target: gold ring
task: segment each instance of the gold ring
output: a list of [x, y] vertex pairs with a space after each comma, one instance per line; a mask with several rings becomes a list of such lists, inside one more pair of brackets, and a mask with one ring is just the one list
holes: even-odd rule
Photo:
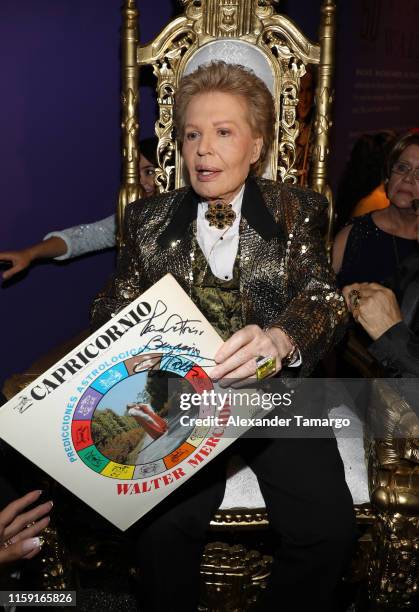
[[352, 289], [354, 290], [351, 290], [348, 297], [351, 304], [352, 308], [356, 308], [358, 305], [359, 301], [361, 297], [360, 291], [356, 289]]
[[2, 544], [2, 546], [5, 550], [6, 549], [13, 544], [15, 543], [13, 542], [12, 538], [11, 538], [7, 540]]
[[276, 357], [270, 356], [259, 356], [256, 360], [256, 376], [257, 380], [262, 380], [268, 376], [276, 371]]

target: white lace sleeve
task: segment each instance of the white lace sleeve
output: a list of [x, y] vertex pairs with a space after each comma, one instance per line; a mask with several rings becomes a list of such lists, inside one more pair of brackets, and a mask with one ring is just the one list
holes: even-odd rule
[[51, 237], [59, 237], [67, 244], [67, 252], [63, 255], [56, 257], [55, 260], [63, 260], [73, 258], [91, 252], [101, 250], [115, 246], [115, 236], [116, 230], [115, 215], [110, 216], [90, 224], [83, 224], [59, 231], [54, 231], [47, 234], [42, 240], [45, 240]]

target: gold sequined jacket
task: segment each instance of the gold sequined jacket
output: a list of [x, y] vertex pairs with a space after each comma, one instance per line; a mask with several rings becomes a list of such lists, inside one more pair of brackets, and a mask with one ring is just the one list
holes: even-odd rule
[[[320, 229], [326, 209], [326, 199], [313, 191], [262, 179], [247, 178], [243, 197], [239, 243], [240, 289], [244, 324], [256, 324], [262, 327], [276, 325], [286, 332], [300, 350], [302, 358], [301, 376], [307, 376], [339, 334], [346, 312], [343, 297], [336, 290], [334, 275], [328, 262]], [[125, 210], [124, 244], [121, 249], [116, 273], [109, 288], [95, 299], [92, 309], [92, 325], [97, 328], [169, 272], [190, 295], [193, 281], [192, 269], [194, 221], [197, 215], [198, 198], [191, 188], [184, 188], [129, 204]]]

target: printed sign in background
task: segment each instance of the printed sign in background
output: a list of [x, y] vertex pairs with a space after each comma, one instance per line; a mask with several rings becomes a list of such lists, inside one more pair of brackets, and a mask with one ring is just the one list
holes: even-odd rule
[[337, 14], [338, 24], [336, 56], [336, 93], [334, 115], [334, 127], [330, 163], [330, 176], [332, 185], [336, 186], [354, 142], [363, 133], [391, 129], [401, 133], [419, 125], [418, 109], [419, 99], [419, 35], [417, 26], [419, 18], [419, 0], [351, 0], [351, 2], [339, 2]]

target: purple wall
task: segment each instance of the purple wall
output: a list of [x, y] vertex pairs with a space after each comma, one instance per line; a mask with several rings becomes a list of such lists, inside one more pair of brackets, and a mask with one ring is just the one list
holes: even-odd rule
[[[36, 0], [2, 0], [0, 8], [0, 72], [3, 81], [0, 121], [0, 139], [2, 218], [0, 229], [0, 250], [23, 248], [41, 239], [48, 231], [95, 220], [111, 214], [115, 208], [119, 185], [120, 163], [119, 102], [120, 89], [119, 36], [121, 21], [121, 0]], [[0, 287], [0, 319], [2, 323], [2, 348], [0, 352], [0, 383], [12, 373], [23, 371], [34, 360], [56, 345], [70, 338], [88, 326], [89, 307], [93, 297], [102, 287], [113, 270], [114, 252], [88, 256], [62, 264], [46, 262], [35, 265], [25, 276]], [[173, 0], [159, 0], [158, 4], [140, 1], [140, 41], [145, 42], [154, 37], [181, 5]], [[143, 136], [152, 135], [155, 109], [150, 76], [143, 74], [141, 91], [141, 132]], [[284, 2], [284, 9], [298, 2]], [[316, 24], [310, 34], [315, 38]], [[307, 28], [307, 13], [303, 26]]]
[[[22, 248], [41, 239], [49, 231], [101, 218], [114, 212], [119, 186], [120, 164], [119, 100], [120, 92], [119, 35], [121, 21], [120, 0], [85, 0], [2, 0], [0, 7], [0, 72], [2, 80], [0, 139], [2, 221], [0, 227], [0, 250]], [[90, 302], [111, 274], [114, 264], [114, 252], [90, 255], [66, 264], [44, 263], [34, 266], [25, 277], [0, 287], [0, 319], [2, 323], [2, 347], [0, 351], [0, 384], [10, 374], [24, 370], [30, 363], [51, 348], [87, 327]], [[173, 6], [170, 0], [159, 0], [159, 12], [153, 4], [141, 2], [142, 41], [153, 37], [173, 14]], [[153, 105], [149, 87], [143, 87], [144, 101], [143, 119], [148, 121], [142, 135], [148, 136], [153, 130]]]
[[318, 41], [318, 36], [321, 0], [311, 0], [307, 1], [295, 0], [281, 0], [278, 10], [292, 19], [308, 38], [314, 41]]

